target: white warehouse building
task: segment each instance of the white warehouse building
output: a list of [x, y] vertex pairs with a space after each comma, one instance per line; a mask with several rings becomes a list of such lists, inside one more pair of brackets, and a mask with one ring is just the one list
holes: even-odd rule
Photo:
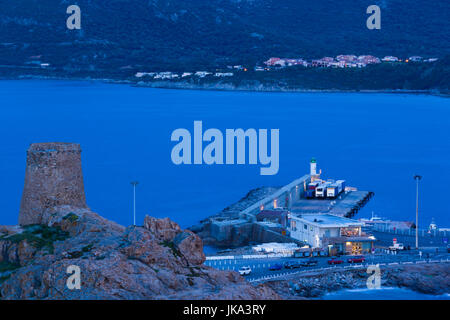
[[365, 223], [355, 220], [329, 214], [301, 214], [303, 215], [290, 214], [290, 220], [289, 231], [292, 238], [305, 242], [314, 248], [329, 248], [334, 247], [337, 252], [344, 254], [360, 254], [364, 252], [370, 252], [376, 239], [372, 236], [362, 233], [361, 228]]

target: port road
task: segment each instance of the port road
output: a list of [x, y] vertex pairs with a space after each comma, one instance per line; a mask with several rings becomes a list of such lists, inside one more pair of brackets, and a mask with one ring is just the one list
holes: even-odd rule
[[[353, 265], [346, 260], [352, 256], [342, 256], [338, 258], [344, 262], [339, 265], [329, 265], [328, 261], [331, 257], [319, 257], [313, 258], [319, 262], [316, 266], [304, 267], [289, 269], [284, 268], [285, 262], [301, 262], [309, 258], [255, 258], [247, 259], [239, 258], [219, 260], [206, 260], [205, 265], [221, 270], [238, 271], [239, 267], [247, 266], [252, 269], [251, 274], [245, 276], [249, 281], [270, 276], [278, 276], [305, 271], [311, 271], [323, 268], [349, 266]], [[414, 250], [408, 251], [401, 251], [396, 254], [388, 254], [384, 253], [365, 255], [366, 260], [363, 264], [379, 264], [384, 265], [402, 263], [411, 263], [433, 261], [438, 261], [450, 259], [450, 254], [442, 251], [437, 253], [433, 250], [423, 250], [421, 257], [418, 251]], [[277, 264], [284, 266], [281, 270], [271, 271], [269, 268]], [[354, 265], [361, 265], [361, 263], [355, 263]]]

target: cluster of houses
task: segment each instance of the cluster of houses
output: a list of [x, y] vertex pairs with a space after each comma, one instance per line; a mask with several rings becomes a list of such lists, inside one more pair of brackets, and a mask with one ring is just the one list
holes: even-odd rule
[[210, 76], [221, 78], [226, 77], [231, 77], [235, 74], [231, 72], [215, 72], [215, 73], [204, 71], [198, 71], [196, 72], [185, 72], [181, 73], [169, 72], [137, 72], [135, 75], [136, 78], [145, 78], [143, 77], [151, 78], [156, 80], [175, 79], [191, 77], [204, 78]]
[[254, 71], [263, 71], [275, 67], [281, 68], [300, 65], [306, 67], [329, 67], [344, 68], [348, 67], [355, 68], [360, 68], [365, 67], [370, 64], [378, 64], [384, 62], [433, 62], [439, 60], [436, 58], [425, 59], [419, 56], [413, 56], [403, 60], [397, 57], [391, 56], [387, 56], [381, 59], [377, 57], [369, 55], [362, 55], [358, 56], [354, 55], [339, 55], [336, 57], [326, 57], [309, 61], [307, 61], [301, 58], [293, 59], [272, 57], [263, 63], [269, 68], [257, 67]]
[[[412, 56], [406, 59], [401, 59], [394, 56], [387, 56], [380, 58], [370, 55], [339, 55], [336, 57], [326, 57], [309, 61], [299, 58], [293, 59], [273, 57], [264, 62], [264, 66], [257, 65], [253, 70], [257, 72], [274, 70], [293, 66], [316, 67], [352, 68], [363, 68], [370, 64], [379, 64], [384, 62], [391, 63], [426, 62], [434, 62], [438, 60], [437, 58], [430, 58], [426, 59], [419, 56]], [[226, 67], [229, 70], [212, 72], [206, 71], [184, 72], [179, 73], [173, 72], [137, 72], [135, 75], [136, 78], [143, 78], [159, 80], [190, 78], [198, 78], [213, 77], [220, 78], [233, 77], [236, 72], [245, 72], [249, 69], [241, 65], [230, 65]]]

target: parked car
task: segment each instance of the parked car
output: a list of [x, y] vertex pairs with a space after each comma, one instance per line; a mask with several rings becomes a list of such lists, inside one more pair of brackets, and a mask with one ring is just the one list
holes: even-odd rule
[[248, 266], [244, 266], [238, 269], [239, 274], [243, 276], [248, 275], [252, 272], [251, 268]]
[[270, 267], [269, 268], [270, 271], [277, 271], [282, 269], [283, 267], [282, 265], [277, 263], [278, 264], [275, 264]]
[[344, 263], [342, 262], [344, 261], [336, 257], [332, 257], [332, 258], [328, 260], [328, 264], [333, 265], [340, 264]]
[[350, 263], [361, 263], [365, 262], [365, 257], [363, 256], [354, 256], [352, 257], [351, 257], [347, 260], [349, 264]]
[[301, 264], [297, 262], [293, 262], [289, 261], [284, 264], [284, 268], [289, 269], [291, 269], [300, 268]]
[[318, 260], [310, 258], [310, 259], [305, 260], [301, 262], [301, 265], [307, 267], [312, 266], [316, 266], [318, 264]]

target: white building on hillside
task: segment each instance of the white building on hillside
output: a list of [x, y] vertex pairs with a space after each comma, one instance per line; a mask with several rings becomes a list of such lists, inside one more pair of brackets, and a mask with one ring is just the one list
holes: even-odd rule
[[382, 61], [387, 62], [398, 62], [399, 60], [400, 59], [394, 56], [385, 56], [382, 60]]

